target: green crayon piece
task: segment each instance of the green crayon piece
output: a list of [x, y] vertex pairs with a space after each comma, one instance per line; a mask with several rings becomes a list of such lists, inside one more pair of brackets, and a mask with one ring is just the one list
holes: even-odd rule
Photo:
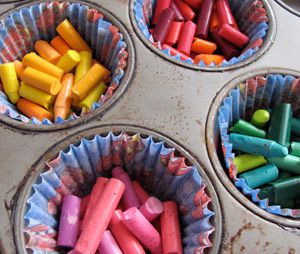
[[280, 144], [284, 146], [289, 147], [290, 143], [291, 132], [292, 126], [292, 109], [291, 104], [284, 103], [286, 104], [277, 105], [272, 112], [270, 126], [268, 134], [268, 138], [275, 141]]
[[292, 135], [299, 137], [300, 137], [300, 119], [294, 118], [292, 118], [292, 122], [291, 131]]
[[284, 170], [280, 170], [279, 175], [279, 179], [284, 179], [295, 176], [295, 175], [290, 172]]
[[263, 128], [270, 119], [270, 114], [267, 110], [261, 109], [259, 109], [254, 112], [251, 119], [251, 123], [257, 127], [259, 128]]
[[300, 157], [300, 143], [298, 142], [292, 142], [291, 145], [291, 155], [297, 156]]
[[300, 209], [300, 198], [298, 198], [293, 201], [295, 201], [294, 206], [295, 209]]
[[284, 157], [288, 155], [288, 149], [272, 140], [265, 139], [254, 137], [239, 134], [231, 133], [229, 136], [229, 142], [233, 145], [233, 149], [236, 150], [242, 151], [246, 153], [258, 155], [261, 155], [268, 158], [271, 157]]
[[233, 160], [233, 164], [236, 166], [238, 174], [244, 172], [258, 167], [267, 163], [266, 159], [262, 156], [258, 155], [246, 154], [242, 154], [244, 155], [236, 156]]
[[254, 189], [270, 182], [277, 180], [279, 175], [279, 171], [277, 167], [273, 164], [268, 164], [266, 165], [244, 173], [239, 176], [240, 178], [244, 178], [247, 184], [250, 188]]
[[278, 157], [268, 158], [268, 161], [274, 164], [280, 169], [293, 173], [299, 175], [300, 173], [300, 158], [292, 155], [287, 155], [287, 156], [282, 158]]
[[283, 208], [290, 208], [290, 209], [294, 208], [295, 203], [294, 200], [281, 200], [276, 204], [273, 205], [280, 205], [282, 209]]
[[264, 138], [266, 137], [266, 133], [265, 131], [258, 128], [252, 124], [241, 119], [236, 123], [229, 129], [231, 133], [232, 132], [233, 132], [246, 135], [262, 138]]

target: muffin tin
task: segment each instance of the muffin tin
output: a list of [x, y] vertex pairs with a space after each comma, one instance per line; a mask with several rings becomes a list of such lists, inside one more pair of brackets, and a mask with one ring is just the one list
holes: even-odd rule
[[[299, 243], [300, 225], [299, 220], [272, 215], [260, 209], [237, 190], [226, 175], [220, 173], [223, 168], [214, 155], [214, 123], [216, 112], [216, 107], [229, 89], [236, 84], [230, 81], [264, 73], [287, 73], [299, 76], [298, 54], [300, 42], [299, 17], [289, 12], [275, 1], [268, 1], [273, 12], [276, 29], [272, 46], [261, 57], [247, 66], [229, 71], [215, 72], [198, 71], [171, 63], [148, 49], [136, 33], [130, 17], [130, 0], [95, 1], [81, 1], [100, 7], [117, 18], [129, 33], [135, 55], [135, 62], [129, 86], [116, 102], [106, 111], [100, 114], [95, 114], [89, 122], [83, 119], [76, 125], [49, 132], [26, 129], [4, 122], [0, 124], [1, 142], [0, 150], [1, 160], [0, 168], [1, 180], [0, 191], [1, 195], [0, 210], [1, 214], [0, 243], [1, 253], [17, 253], [16, 246], [21, 246], [20, 226], [22, 222], [20, 212], [24, 207], [25, 198], [34, 179], [45, 166], [45, 162], [52, 160], [58, 151], [65, 149], [70, 143], [76, 143], [82, 138], [91, 135], [124, 130], [132, 133], [137, 132], [152, 135], [175, 144], [183, 155], [198, 164], [211, 182], [220, 204], [220, 218], [215, 221], [217, 229], [220, 224], [223, 232], [213, 233], [213, 248], [207, 249], [206, 253], [219, 253], [215, 246], [219, 245], [220, 253], [253, 253], [253, 249], [258, 253], [296, 253], [300, 251]], [[1, 14], [15, 8], [15, 3], [7, 4], [2, 3], [0, 7]], [[22, 0], [18, 5], [30, 3]], [[19, 249], [19, 253], [24, 253], [24, 249]]]

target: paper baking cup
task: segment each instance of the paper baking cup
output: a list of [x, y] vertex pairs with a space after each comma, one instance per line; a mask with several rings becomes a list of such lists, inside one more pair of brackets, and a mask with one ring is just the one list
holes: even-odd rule
[[[259, 1], [253, 0], [247, 0], [243, 1], [239, 0], [229, 0], [229, 4], [241, 31], [248, 35], [250, 39], [248, 44], [247, 44], [239, 57], [234, 57], [228, 61], [224, 60], [220, 65], [216, 66], [214, 63], [210, 65], [205, 65], [203, 61], [200, 61], [198, 65], [202, 70], [214, 70], [231, 69], [249, 63], [250, 58], [254, 60], [254, 56], [260, 55], [267, 49], [271, 42], [273, 36], [275, 32], [273, 19], [273, 15], [268, 3], [264, 0]], [[160, 43], [154, 42], [153, 38], [149, 31], [149, 27], [156, 4], [156, 0], [132, 0], [132, 19], [138, 33], [143, 41], [148, 41], [147, 44], [150, 44], [151, 48], [157, 48], [166, 55], [168, 60], [177, 60], [182, 63], [196, 66], [191, 58], [185, 60], [181, 59], [179, 54], [171, 55], [169, 48], [162, 51]], [[205, 67], [211, 67], [209, 68], [203, 68]]]
[[[66, 17], [93, 50], [93, 57], [106, 66], [112, 72], [112, 79], [106, 92], [96, 104], [95, 102], [89, 113], [82, 111], [79, 117], [74, 113], [66, 120], [61, 119], [56, 120], [55, 124], [60, 124], [71, 121], [80, 117], [86, 115], [102, 107], [105, 102], [111, 98], [116, 89], [118, 89], [126, 70], [127, 60], [128, 54], [126, 50], [127, 45], [117, 27], [105, 19], [104, 15], [97, 10], [83, 4], [78, 3], [62, 2], [55, 1], [53, 2], [45, 2], [24, 7], [7, 15], [4, 19], [0, 21], [0, 63], [10, 62], [22, 58], [25, 54], [35, 50], [33, 48], [35, 41], [40, 39], [49, 41], [57, 35], [56, 28]], [[50, 120], [45, 119], [41, 122], [34, 118], [30, 119], [18, 112], [15, 106], [11, 104], [5, 94], [0, 93], [0, 113], [24, 123], [51, 125], [53, 124]]]

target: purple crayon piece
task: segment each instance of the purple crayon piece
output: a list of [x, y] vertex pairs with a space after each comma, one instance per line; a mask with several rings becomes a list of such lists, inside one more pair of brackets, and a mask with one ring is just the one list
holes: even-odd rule
[[177, 6], [173, 0], [170, 5], [170, 8], [174, 11], [175, 15], [175, 20], [178, 21], [184, 21], [184, 18], [180, 10]]
[[76, 196], [68, 194], [69, 195], [65, 195], [63, 199], [61, 212], [60, 219], [59, 229], [58, 233], [57, 246], [70, 249], [74, 247], [76, 243], [78, 235], [79, 230], [79, 226], [80, 208], [81, 199]]
[[207, 39], [208, 35], [211, 17], [213, 9], [214, 1], [215, 0], [203, 0], [201, 7], [201, 11], [199, 16], [198, 16], [196, 32], [196, 36], [203, 39]]
[[109, 230], [108, 230], [104, 232], [103, 236], [98, 248], [98, 252], [101, 254], [123, 254], [123, 253], [117, 243], [112, 234]]
[[117, 179], [121, 181], [125, 184], [125, 190], [121, 200], [123, 206], [125, 210], [126, 210], [132, 207], [137, 207], [138, 209], [141, 205], [141, 203], [134, 189], [131, 181], [128, 175], [123, 169], [122, 167], [115, 167], [112, 171], [112, 176]]
[[155, 28], [152, 35], [155, 41], [159, 41], [162, 45], [163, 44], [168, 34], [173, 22], [175, 18], [175, 14], [173, 10], [170, 8], [168, 8], [163, 11]]
[[161, 201], [155, 197], [149, 197], [146, 202], [140, 207], [140, 211], [149, 222], [151, 222], [155, 220], [163, 211], [164, 210], [163, 205]]

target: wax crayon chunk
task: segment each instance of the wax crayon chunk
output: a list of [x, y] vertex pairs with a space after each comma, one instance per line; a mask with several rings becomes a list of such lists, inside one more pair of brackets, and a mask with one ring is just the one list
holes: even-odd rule
[[273, 140], [284, 146], [289, 147], [290, 143], [291, 130], [292, 120], [292, 109], [291, 104], [284, 103], [286, 104], [281, 104], [275, 107], [272, 111], [270, 123], [270, 127], [268, 133], [268, 138]]
[[169, 50], [171, 55], [173, 56], [176, 55], [180, 55], [180, 58], [183, 60], [191, 59], [190, 57], [185, 54], [184, 54], [172, 47], [166, 44], [163, 44], [162, 47], [163, 50], [167, 49]]
[[219, 19], [221, 24], [228, 24], [236, 28], [237, 28], [236, 22], [233, 15], [232, 14], [228, 1], [229, 0], [216, 0], [216, 9], [218, 16]]
[[58, 234], [57, 242], [57, 246], [72, 249], [75, 245], [77, 240], [79, 228], [79, 223], [80, 207], [81, 199], [73, 195], [67, 194], [69, 195], [64, 196], [62, 204]]
[[257, 155], [261, 155], [268, 158], [273, 157], [284, 157], [288, 155], [288, 149], [272, 140], [265, 139], [254, 137], [239, 134], [231, 133], [229, 136], [229, 141], [233, 146], [233, 150], [243, 151], [243, 152]]
[[165, 41], [165, 43], [171, 46], [177, 43], [177, 42], [179, 38], [182, 27], [184, 23], [182, 22], [176, 22], [174, 21], [171, 26], [170, 31], [169, 29], [168, 35]]
[[102, 64], [96, 60], [94, 59], [92, 59], [92, 66], [96, 64], [98, 64], [104, 69], [104, 73], [103, 82], [106, 83], [110, 82], [111, 78], [111, 72]]
[[150, 196], [149, 195], [142, 187], [137, 181], [133, 181], [132, 184], [136, 194], [137, 194], [137, 195], [139, 199], [142, 204], [145, 203]]
[[156, 3], [156, 4], [153, 17], [152, 20], [152, 24], [155, 25], [157, 24], [162, 13], [165, 9], [169, 8], [171, 1], [172, 0], [157, 0]]
[[146, 200], [146, 201], [139, 209], [140, 211], [149, 222], [151, 222], [155, 220], [163, 211], [163, 205], [160, 200], [155, 197], [151, 197]]
[[63, 55], [57, 63], [56, 66], [65, 71], [63, 72], [65, 73], [70, 72], [80, 61], [81, 58], [79, 54], [74, 50], [70, 50], [65, 54]]
[[300, 174], [300, 158], [292, 155], [287, 155], [287, 156], [280, 158], [278, 157], [268, 158], [268, 161], [275, 164], [279, 169], [282, 169], [289, 172], [297, 174]]
[[[80, 219], [82, 219], [84, 217], [87, 207], [89, 203], [90, 198], [90, 194], [81, 199], [80, 214]], [[80, 227], [81, 229], [81, 226]]]
[[195, 13], [190, 7], [190, 6], [183, 1], [181, 0], [174, 0], [176, 5], [181, 12], [185, 19], [186, 20], [193, 20], [196, 14]]
[[212, 54], [217, 48], [216, 44], [212, 42], [206, 40], [200, 39], [195, 37], [192, 44], [191, 51], [198, 54]]
[[122, 252], [119, 247], [116, 241], [113, 236], [109, 230], [108, 230], [104, 232], [102, 239], [99, 245], [98, 250], [100, 253], [101, 254], [122, 254]]
[[46, 60], [51, 63], [56, 64], [61, 57], [61, 56], [47, 41], [41, 40], [35, 41], [34, 48], [40, 56]]
[[218, 33], [220, 36], [237, 46], [241, 48], [245, 46], [248, 42], [249, 41], [249, 37], [238, 30], [227, 24], [223, 24], [220, 29]]
[[28, 117], [30, 118], [34, 117], [41, 121], [45, 120], [43, 119], [53, 120], [53, 117], [51, 113], [42, 107], [28, 100], [22, 98], [18, 100], [17, 105], [18, 110]]
[[15, 68], [14, 63], [6, 63], [0, 65], [0, 74], [4, 90], [7, 95], [9, 99], [12, 103], [15, 103], [20, 99], [18, 91], [19, 89], [19, 84], [16, 71]]
[[251, 119], [251, 123], [259, 128], [263, 128], [269, 120], [270, 118], [270, 114], [267, 110], [261, 109], [259, 109], [254, 112]]
[[265, 138], [266, 136], [266, 132], [263, 130], [259, 129], [250, 123], [247, 122], [241, 119], [240, 119], [228, 130], [231, 132], [252, 136], [260, 138]]
[[212, 54], [199, 54], [194, 58], [194, 62], [197, 64], [201, 61], [202, 61], [207, 65], [211, 65], [213, 63], [217, 65], [221, 64], [225, 59], [224, 56], [220, 55]]
[[293, 155], [299, 157], [300, 157], [300, 142], [292, 142], [291, 145], [291, 155]]
[[296, 136], [300, 137], [300, 119], [294, 118], [292, 118], [292, 120], [291, 133]]
[[210, 32], [212, 32], [218, 30], [221, 25], [220, 21], [218, 17], [217, 12], [216, 10], [213, 10], [210, 23]]
[[279, 173], [278, 168], [273, 164], [267, 164], [267, 165], [251, 170], [240, 175], [238, 176], [241, 178], [245, 179], [245, 180], [247, 184], [250, 188], [254, 189], [270, 182], [274, 181], [278, 179]]
[[244, 155], [235, 156], [234, 160], [233, 158], [233, 163], [236, 167], [237, 171], [237, 173], [241, 173], [258, 167], [267, 163], [266, 159], [262, 156], [258, 155], [246, 154], [242, 154]]
[[64, 55], [68, 50], [72, 50], [71, 49], [67, 43], [59, 36], [57, 36], [53, 38], [50, 42], [51, 45], [61, 56]]
[[15, 70], [17, 75], [20, 80], [21, 78], [21, 76], [25, 69], [24, 65], [18, 60], [16, 60], [12, 63], [14, 63]]
[[199, 9], [202, 4], [201, 5], [202, 1], [203, 0], [184, 0], [188, 5], [194, 9]]
[[79, 52], [80, 57], [80, 61], [76, 68], [75, 75], [75, 83], [77, 83], [88, 71], [91, 67], [92, 63], [92, 54], [88, 51], [81, 51], [83, 52]]
[[207, 39], [208, 35], [211, 17], [213, 9], [214, 1], [215, 0], [203, 0], [201, 6], [200, 14], [198, 15], [196, 32], [196, 36], [203, 39]]
[[102, 94], [106, 91], [107, 87], [104, 83], [105, 82], [101, 82], [100, 84], [93, 88], [93, 90], [79, 103], [79, 107], [84, 108], [87, 110], [90, 110], [95, 102], [98, 102]]
[[181, 12], [173, 0], [172, 2], [171, 0], [170, 7], [174, 12], [175, 14], [175, 20], [179, 22], [184, 21], [184, 18]]
[[172, 26], [173, 22], [175, 18], [175, 14], [173, 10], [170, 8], [166, 8], [162, 13], [154, 30], [152, 35], [153, 35], [154, 40], [159, 42], [164, 43]]
[[180, 37], [179, 35], [178, 45], [177, 49], [184, 54], [189, 55], [191, 50], [192, 43], [195, 33], [196, 28], [196, 24], [191, 21], [186, 21], [188, 22], [185, 22], [181, 30]]

